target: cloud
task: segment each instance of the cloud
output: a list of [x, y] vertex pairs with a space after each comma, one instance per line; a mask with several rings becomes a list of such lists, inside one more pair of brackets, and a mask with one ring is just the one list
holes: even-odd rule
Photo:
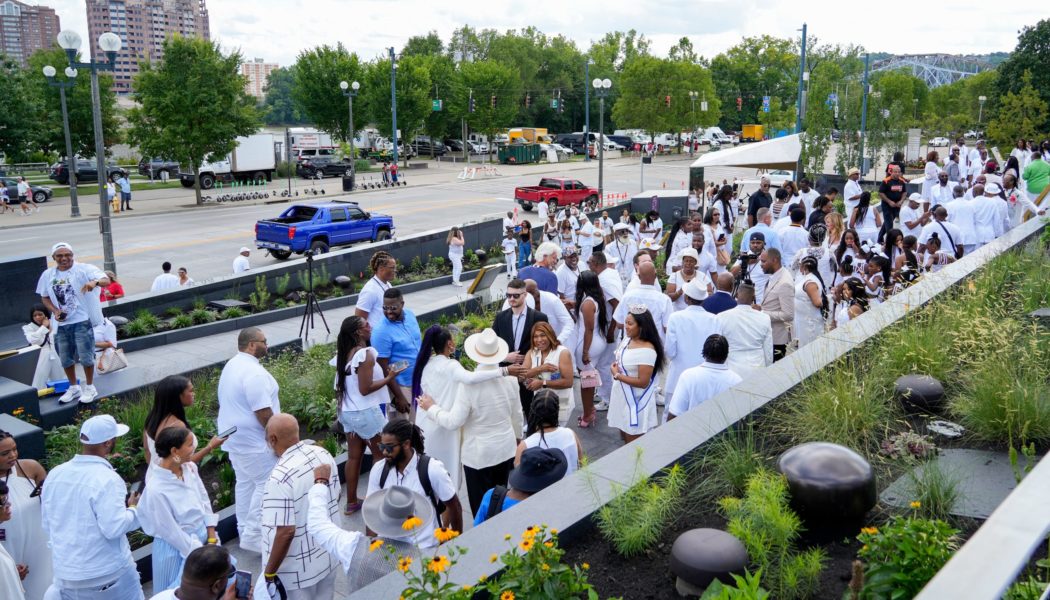
[[[767, 34], [780, 37], [798, 37], [802, 22], [807, 20], [809, 32], [823, 43], [859, 44], [874, 52], [966, 54], [1013, 50], [1019, 29], [1046, 17], [1046, 9], [1037, 3], [1011, 5], [1010, 11], [989, 19], [987, 3], [968, 0], [934, 6], [902, 0], [863, 4], [828, 0], [777, 2], [770, 0], [664, 0], [659, 2], [632, 0], [548, 0], [479, 2], [460, 0], [353, 0], [255, 0], [251, 2], [212, 0], [209, 4], [212, 36], [227, 49], [239, 48], [246, 58], [260, 57], [284, 65], [292, 64], [300, 51], [324, 44], [341, 43], [367, 60], [386, 53], [387, 46], [401, 47], [409, 37], [436, 30], [446, 43], [454, 30], [466, 24], [478, 29], [517, 30], [532, 24], [548, 35], [563, 34], [584, 50], [609, 31], [634, 29], [652, 39], [654, 53], [662, 55], [682, 37], [689, 37], [698, 53], [710, 58], [746, 37]], [[48, 0], [62, 18], [63, 27], [75, 29], [87, 38], [84, 0]]]

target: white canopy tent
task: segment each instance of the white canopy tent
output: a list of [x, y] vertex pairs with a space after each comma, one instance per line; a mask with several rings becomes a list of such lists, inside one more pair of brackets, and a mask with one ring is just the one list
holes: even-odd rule
[[732, 148], [704, 154], [691, 164], [691, 167], [738, 167], [762, 169], [779, 169], [792, 170], [796, 167], [801, 151], [800, 134], [793, 134], [760, 142], [742, 145]]

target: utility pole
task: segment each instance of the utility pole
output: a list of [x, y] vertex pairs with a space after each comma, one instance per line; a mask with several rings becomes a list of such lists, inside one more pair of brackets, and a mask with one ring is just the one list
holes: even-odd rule
[[588, 138], [590, 132], [589, 117], [589, 91], [590, 87], [589, 66], [592, 60], [588, 57], [585, 62], [585, 78], [584, 82], [585, 94], [585, 119], [584, 136], [585, 162], [589, 162], [590, 158]]
[[859, 162], [858, 167], [861, 171], [862, 179], [867, 173], [864, 154], [864, 147], [866, 134], [867, 120], [868, 97], [870, 92], [869, 83], [870, 54], [865, 54], [865, 66], [862, 84], [862, 96], [861, 119], [859, 145]]
[[393, 143], [392, 152], [393, 163], [396, 165], [398, 161], [398, 140], [397, 117], [396, 86], [396, 73], [397, 65], [394, 47], [388, 48], [391, 65], [391, 98], [392, 120], [392, 139]]
[[[795, 133], [802, 133], [803, 123], [804, 101], [806, 73], [806, 55], [807, 33], [807, 24], [803, 23], [801, 39], [800, 66], [798, 89], [798, 95], [797, 116]], [[800, 154], [799, 160], [796, 165], [795, 176], [796, 180], [800, 179], [802, 174], [802, 159]]]

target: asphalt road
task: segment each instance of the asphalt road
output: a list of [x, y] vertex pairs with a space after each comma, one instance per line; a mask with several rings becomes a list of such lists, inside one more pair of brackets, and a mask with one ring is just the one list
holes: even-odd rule
[[[277, 216], [288, 204], [248, 206], [220, 206], [180, 212], [158, 213], [111, 220], [118, 273], [128, 295], [147, 291], [164, 260], [171, 261], [175, 267], [187, 267], [191, 277], [200, 282], [232, 272], [232, 262], [241, 246], [253, 247], [251, 262], [254, 267], [280, 262], [254, 248], [254, 225], [257, 220]], [[533, 174], [458, 182], [453, 174], [446, 183], [354, 193], [354, 198], [368, 211], [393, 215], [398, 237], [498, 216], [514, 208], [512, 197], [515, 186], [534, 185], [540, 175]], [[102, 266], [102, 245], [95, 219], [4, 229], [0, 235], [4, 242], [1, 257], [29, 254], [48, 255], [51, 245], [57, 241], [68, 241], [76, 251], [78, 260]], [[680, 188], [688, 179], [688, 160], [646, 165], [645, 182], [647, 188]], [[607, 164], [604, 170], [604, 186], [607, 193], [638, 193], [640, 186], [638, 163]], [[590, 169], [571, 171], [570, 176], [597, 187], [598, 167], [594, 161]], [[708, 177], [753, 176], [754, 170], [731, 169], [719, 170], [709, 169]], [[311, 196], [305, 204], [325, 201]], [[558, 173], [555, 165], [550, 172]]]

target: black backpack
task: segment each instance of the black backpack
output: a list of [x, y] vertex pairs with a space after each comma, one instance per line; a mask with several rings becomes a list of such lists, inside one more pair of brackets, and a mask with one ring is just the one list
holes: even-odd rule
[[492, 518], [502, 512], [504, 501], [508, 492], [508, 488], [502, 485], [498, 485], [493, 488], [485, 518], [487, 520]]
[[[428, 498], [434, 507], [438, 516], [444, 513], [446, 506], [443, 501], [436, 497], [429, 476], [429, 468], [430, 456], [418, 452], [418, 462], [417, 471], [420, 483], [424, 491], [425, 496]], [[379, 484], [379, 489], [384, 489], [389, 473], [393, 467], [391, 462], [385, 461]]]

